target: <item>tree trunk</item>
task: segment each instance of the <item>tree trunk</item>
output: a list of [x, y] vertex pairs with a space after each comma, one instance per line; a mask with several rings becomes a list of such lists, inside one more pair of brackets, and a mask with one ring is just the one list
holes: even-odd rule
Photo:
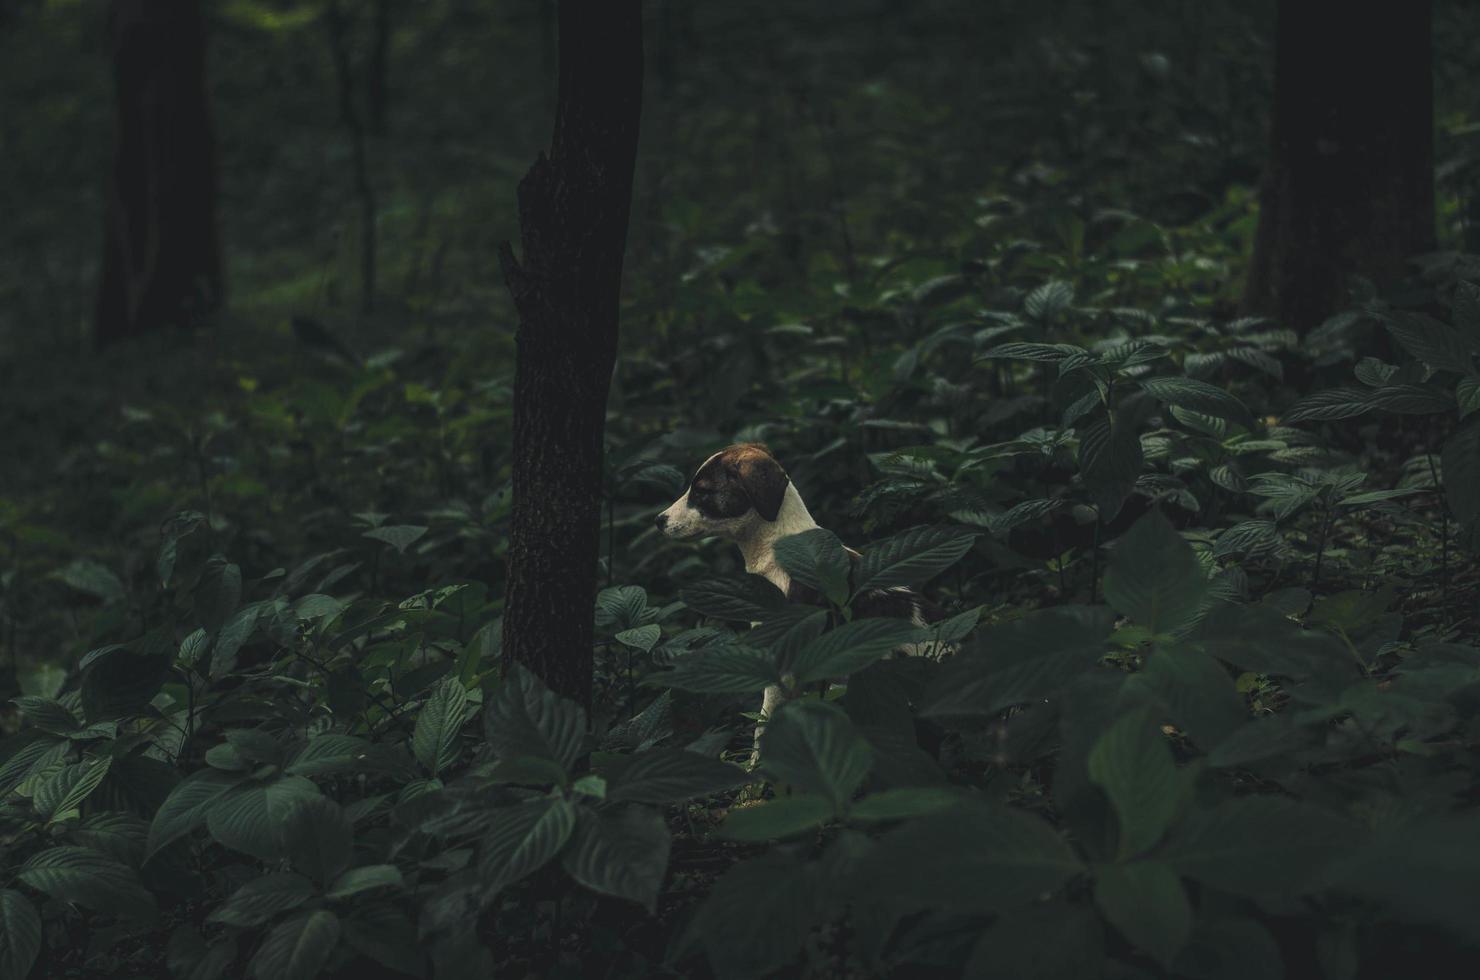
[[215, 151], [205, 73], [205, 25], [200, 0], [113, 0], [108, 15], [116, 91], [115, 157], [107, 189], [104, 253], [95, 322], [95, 339], [101, 346], [167, 325], [192, 326], [222, 301], [223, 284], [216, 217]]
[[593, 609], [598, 554], [605, 408], [617, 350], [619, 298], [641, 108], [643, 64], [640, 0], [562, 0], [559, 10], [559, 82], [554, 132], [548, 157], [541, 154], [518, 187], [522, 256], [517, 262], [507, 242], [499, 250], [505, 278], [519, 315], [514, 402], [511, 538], [503, 633], [504, 664], [523, 663], [556, 692], [589, 706], [592, 680]]
[[1381, 286], [1403, 279], [1408, 257], [1434, 248], [1433, 117], [1430, 0], [1399, 0], [1363, 5], [1334, 0], [1280, 0], [1276, 44], [1275, 90], [1270, 155], [1261, 191], [1261, 212], [1243, 304], [1245, 313], [1269, 315], [1302, 335], [1347, 305], [1349, 276], [1361, 276]]

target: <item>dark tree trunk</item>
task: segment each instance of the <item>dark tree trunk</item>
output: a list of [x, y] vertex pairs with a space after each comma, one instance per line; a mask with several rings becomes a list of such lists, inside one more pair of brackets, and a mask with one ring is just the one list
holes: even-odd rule
[[1361, 276], [1381, 286], [1403, 279], [1408, 257], [1434, 248], [1433, 116], [1430, 0], [1389, 0], [1383, 3], [1353, 4], [1337, 0], [1280, 0], [1276, 46], [1276, 77], [1270, 155], [1261, 191], [1261, 212], [1243, 305], [1245, 313], [1267, 314], [1303, 335], [1346, 305], [1349, 276]]
[[520, 184], [518, 192], [522, 256], [517, 262], [507, 242], [499, 250], [505, 278], [518, 311], [512, 478], [513, 507], [503, 634], [504, 663], [523, 663], [559, 693], [589, 706], [592, 680], [593, 608], [598, 554], [605, 408], [617, 350], [619, 295], [633, 181], [642, 95], [643, 62], [640, 0], [562, 0], [559, 10], [559, 82], [554, 132], [548, 157], [541, 154]]
[[192, 326], [222, 301], [223, 285], [216, 218], [215, 153], [205, 73], [205, 32], [201, 0], [112, 0], [108, 21], [116, 90], [115, 156], [108, 184], [103, 264], [95, 320], [95, 338], [101, 346], [166, 325]]
[[384, 136], [387, 132], [389, 55], [390, 33], [390, 0], [375, 0], [373, 12], [373, 28], [368, 79], [368, 91], [367, 96], [370, 131], [377, 136]]
[[351, 141], [351, 158], [353, 182], [360, 209], [361, 307], [365, 314], [373, 312], [377, 290], [377, 233], [378, 205], [374, 187], [369, 175], [369, 154], [366, 130], [357, 107], [354, 76], [350, 52], [350, 23], [338, 0], [330, 0], [325, 14], [339, 97], [340, 116]]

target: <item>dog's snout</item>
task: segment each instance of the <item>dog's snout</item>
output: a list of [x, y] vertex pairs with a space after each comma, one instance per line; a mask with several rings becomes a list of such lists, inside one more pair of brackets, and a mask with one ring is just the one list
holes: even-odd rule
[[655, 516], [654, 523], [659, 530], [666, 528], [668, 521], [668, 515], [666, 512], [662, 512]]

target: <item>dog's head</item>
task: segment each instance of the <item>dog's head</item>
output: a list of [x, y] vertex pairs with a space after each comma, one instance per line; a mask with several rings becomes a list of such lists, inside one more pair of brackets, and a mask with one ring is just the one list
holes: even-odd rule
[[699, 467], [684, 494], [656, 518], [656, 524], [669, 538], [690, 539], [705, 536], [719, 536], [737, 540], [747, 537], [757, 523], [776, 521], [784, 500], [789, 480], [781, 466], [763, 445], [747, 443], [734, 445], [714, 455]]

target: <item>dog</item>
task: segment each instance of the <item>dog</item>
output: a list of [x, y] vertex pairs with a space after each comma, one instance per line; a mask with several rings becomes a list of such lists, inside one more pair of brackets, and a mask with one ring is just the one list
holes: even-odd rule
[[[758, 442], [733, 445], [711, 456], [698, 468], [682, 496], [655, 518], [656, 527], [671, 539], [686, 540], [717, 536], [733, 541], [739, 548], [747, 572], [763, 576], [793, 601], [815, 602], [822, 597], [801, 583], [794, 582], [776, 558], [775, 545], [782, 538], [819, 527], [792, 481], [767, 448]], [[922, 627], [942, 617], [942, 611], [911, 589], [895, 588], [868, 591], [853, 600], [854, 616], [905, 618]], [[787, 700], [787, 692], [777, 685], [766, 688], [756, 735], [757, 751], [766, 720]], [[943, 652], [928, 642], [902, 650], [910, 655], [939, 656]], [[855, 564], [863, 557], [852, 548], [844, 548]]]

